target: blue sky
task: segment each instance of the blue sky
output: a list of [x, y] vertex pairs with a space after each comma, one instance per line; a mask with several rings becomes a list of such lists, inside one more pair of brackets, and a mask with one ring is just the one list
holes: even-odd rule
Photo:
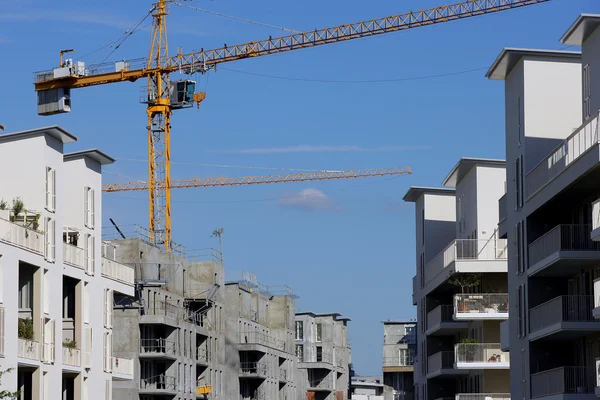
[[[287, 284], [295, 287], [299, 311], [340, 312], [352, 319], [350, 333], [355, 368], [359, 374], [379, 374], [381, 369], [382, 320], [416, 317], [411, 301], [412, 279], [415, 271], [413, 206], [400, 200], [410, 185], [438, 185], [461, 156], [504, 158], [503, 83], [484, 79], [485, 70], [504, 47], [563, 48], [558, 40], [580, 12], [599, 12], [597, 0], [553, 0], [545, 4], [440, 25], [226, 64], [207, 76], [197, 76], [198, 83], [208, 94], [201, 108], [175, 112], [172, 130], [172, 158], [174, 162], [307, 169], [348, 169], [410, 165], [413, 176], [346, 181], [185, 190], [173, 192], [173, 238], [192, 249], [218, 246], [209, 236], [214, 228], [224, 227], [224, 252], [227, 270], [252, 270], [265, 285]], [[72, 114], [38, 117], [31, 72], [56, 66], [61, 48], [76, 48], [73, 58], [91, 63], [103, 60], [95, 50], [115, 40], [150, 9], [150, 2], [137, 0], [90, 2], [67, 0], [57, 2], [0, 0], [0, 45], [4, 94], [0, 100], [0, 122], [13, 131], [58, 123], [80, 137], [71, 150], [97, 147], [116, 158], [146, 160], [146, 112], [138, 100], [143, 82], [117, 84], [74, 91]], [[309, 30], [450, 3], [441, 0], [315, 1], [273, 1], [195, 0], [191, 5], [296, 30]], [[286, 32], [173, 6], [168, 24], [171, 55], [180, 47], [185, 51], [205, 49], [281, 35]], [[136, 223], [147, 226], [147, 196], [141, 192], [104, 195], [103, 215], [123, 226]], [[172, 178], [251, 175], [276, 171], [173, 164]], [[146, 163], [122, 160], [106, 168], [105, 181], [146, 180]], [[108, 60], [146, 57], [149, 41], [148, 28], [131, 36]], [[404, 80], [458, 72], [462, 73], [444, 77]], [[362, 80], [388, 80], [380, 83], [356, 83]]]

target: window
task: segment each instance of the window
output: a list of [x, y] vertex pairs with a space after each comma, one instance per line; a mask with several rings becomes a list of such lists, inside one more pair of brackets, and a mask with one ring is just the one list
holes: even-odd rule
[[317, 323], [316, 326], [316, 340], [317, 342], [321, 342], [322, 340], [322, 325], [321, 323]]
[[47, 216], [45, 223], [45, 257], [48, 262], [54, 262], [55, 260], [56, 235], [55, 228], [55, 221]]
[[295, 351], [298, 363], [299, 362], [304, 362], [304, 346], [300, 344], [297, 344], [296, 347]]
[[84, 249], [84, 254], [86, 269], [86, 274], [94, 276], [95, 272], [95, 239], [93, 235], [87, 234]]
[[414, 349], [399, 349], [399, 366], [410, 366], [414, 364]]
[[46, 167], [46, 190], [45, 207], [48, 211], [53, 212], [56, 210], [56, 179], [55, 170], [50, 167]]
[[89, 187], [84, 187], [84, 222], [86, 227], [93, 229], [95, 220], [95, 211], [94, 190]]
[[112, 334], [108, 332], [107, 331], [104, 335], [104, 371], [107, 372], [111, 372], [112, 370]]
[[425, 282], [425, 271], [424, 254], [423, 251], [420, 255], [420, 266], [419, 264], [420, 270], [420, 287], [423, 288], [424, 288]]
[[518, 338], [524, 338], [526, 335], [526, 321], [525, 296], [524, 292], [525, 288], [523, 284], [517, 287], [517, 308], [518, 334]]
[[295, 324], [295, 339], [298, 340], [303, 340], [303, 321], [296, 321]]
[[322, 346], [317, 346], [316, 349], [316, 361], [318, 362], [322, 362], [323, 360], [323, 350]]
[[520, 275], [524, 273], [525, 269], [525, 262], [524, 258], [525, 254], [524, 249], [525, 245], [524, 230], [524, 221], [519, 221], [515, 227], [516, 232], [515, 236], [516, 246], [516, 254], [517, 274]]
[[105, 292], [105, 300], [104, 298], [105, 303], [104, 324], [105, 327], [110, 329], [113, 325], [113, 291], [110, 289], [106, 289]]
[[515, 161], [515, 210], [520, 210], [523, 205], [523, 168], [523, 158], [521, 154]]
[[517, 140], [518, 146], [520, 146], [522, 142], [523, 133], [522, 130], [522, 110], [521, 97], [520, 93], [517, 97], [517, 130], [518, 136]]
[[590, 118], [591, 113], [591, 109], [590, 102], [591, 94], [590, 65], [586, 64], [583, 68], [583, 105], [584, 119]]

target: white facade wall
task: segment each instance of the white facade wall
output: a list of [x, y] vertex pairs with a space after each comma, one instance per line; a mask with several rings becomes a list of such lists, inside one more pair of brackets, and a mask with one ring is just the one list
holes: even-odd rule
[[[101, 273], [100, 241], [101, 221], [101, 164], [87, 157], [70, 161], [63, 161], [63, 143], [77, 140], [68, 133], [57, 134], [57, 128], [53, 128], [55, 137], [45, 130], [14, 135], [0, 136], [0, 170], [5, 173], [0, 190], [0, 197], [11, 205], [13, 198], [22, 198], [26, 209], [40, 215], [38, 230], [46, 230], [46, 219], [53, 219], [55, 232], [37, 233], [30, 229], [28, 238], [39, 236], [43, 246], [41, 255], [14, 245], [15, 232], [24, 232], [23, 228], [4, 220], [0, 221], [0, 307], [4, 307], [3, 353], [0, 357], [0, 369], [14, 368], [12, 372], [3, 377], [1, 389], [12, 391], [20, 390], [30, 393], [32, 399], [57, 399], [62, 397], [63, 376], [74, 377], [74, 399], [110, 399], [110, 391], [113, 375], [105, 370], [104, 334], [112, 331], [104, 327], [105, 289], [111, 289], [132, 295], [133, 287], [103, 277]], [[63, 226], [67, 225], [84, 230], [82, 213], [76, 215], [82, 201], [84, 184], [92, 187], [97, 194], [94, 234], [98, 236], [93, 267], [87, 271], [63, 263]], [[35, 342], [48, 342], [47, 350], [54, 348], [54, 357], [43, 357], [41, 347], [37, 359], [18, 357], [19, 273], [21, 263], [26, 263], [34, 268], [32, 314], [35, 335], [28, 348], [35, 348]], [[79, 281], [75, 288], [75, 339], [81, 354], [79, 366], [66, 365], [63, 356], [63, 276], [71, 277]], [[55, 169], [55, 210], [46, 208], [46, 167]], [[18, 376], [23, 373], [32, 374], [32, 382], [18, 386]], [[55, 256], [53, 261], [45, 242], [49, 242], [52, 234], [55, 245]], [[85, 339], [87, 327], [92, 331], [92, 344]], [[91, 352], [91, 365], [86, 369], [86, 352]], [[54, 334], [49, 328], [54, 320]], [[0, 218], [8, 218], [6, 212]], [[6, 233], [11, 228], [11, 235]]]
[[504, 195], [504, 183], [506, 179], [506, 169], [498, 167], [493, 168], [489, 167], [478, 166], [475, 168], [476, 174], [476, 191], [477, 203], [476, 208], [477, 228], [477, 237], [480, 239], [488, 239], [496, 230], [498, 226], [498, 199]]

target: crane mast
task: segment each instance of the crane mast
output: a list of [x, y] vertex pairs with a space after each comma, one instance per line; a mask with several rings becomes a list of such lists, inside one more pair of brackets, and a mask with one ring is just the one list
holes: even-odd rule
[[192, 53], [169, 56], [166, 23], [168, 12], [167, 5], [173, 0], [157, 0], [152, 9], [153, 25], [150, 50], [147, 60], [141, 59], [86, 66], [81, 62], [74, 63], [70, 59], [63, 63], [63, 53], [74, 51], [64, 49], [59, 67], [52, 70], [36, 72], [35, 89], [38, 94], [38, 114], [45, 115], [70, 112], [71, 106], [70, 89], [129, 81], [133, 82], [141, 78], [148, 78], [147, 106], [148, 126], [148, 176], [149, 211], [150, 241], [161, 245], [168, 252], [172, 243], [171, 214], [171, 187], [170, 164], [171, 114], [174, 109], [191, 107], [194, 102], [198, 103], [206, 97], [202, 91], [186, 97], [183, 105], [178, 98], [174, 104], [172, 96], [177, 89], [173, 87], [169, 77], [172, 72], [191, 74], [197, 72], [204, 73], [221, 63], [274, 54], [436, 24], [543, 3], [551, 0], [466, 0], [453, 4], [349, 24], [342, 25], [274, 38]]
[[166, 27], [166, 19], [167, 13], [166, 0], [159, 0], [152, 15], [153, 19], [153, 30], [147, 66], [148, 70], [155, 71], [148, 75], [148, 103], [147, 107], [148, 125], [148, 162], [149, 210], [150, 242], [163, 245], [164, 249], [168, 252], [171, 246], [172, 237], [171, 226], [171, 215], [170, 150], [171, 116], [172, 112], [170, 101], [170, 72], [162, 68], [168, 58], [168, 43]]

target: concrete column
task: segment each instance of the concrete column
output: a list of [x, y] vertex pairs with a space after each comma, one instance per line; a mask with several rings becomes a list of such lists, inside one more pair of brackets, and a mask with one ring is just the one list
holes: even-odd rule
[[[83, 352], [84, 347], [83, 346], [83, 292], [84, 282], [79, 280], [75, 287], [75, 312], [74, 339], [77, 343], [79, 348]], [[83, 361], [83, 354], [82, 355], [82, 363]]]
[[42, 389], [43, 389], [41, 384], [42, 378], [42, 373], [41, 368], [37, 367], [32, 374], [32, 383], [31, 388], [32, 396], [32, 400], [41, 400], [43, 397], [42, 393]]
[[41, 344], [42, 341], [42, 332], [43, 327], [42, 323], [43, 307], [42, 282], [43, 284], [43, 268], [37, 267], [33, 274], [33, 315], [32, 315], [34, 330], [34, 340]]
[[83, 374], [79, 373], [74, 379], [74, 400], [82, 400], [83, 398]]

